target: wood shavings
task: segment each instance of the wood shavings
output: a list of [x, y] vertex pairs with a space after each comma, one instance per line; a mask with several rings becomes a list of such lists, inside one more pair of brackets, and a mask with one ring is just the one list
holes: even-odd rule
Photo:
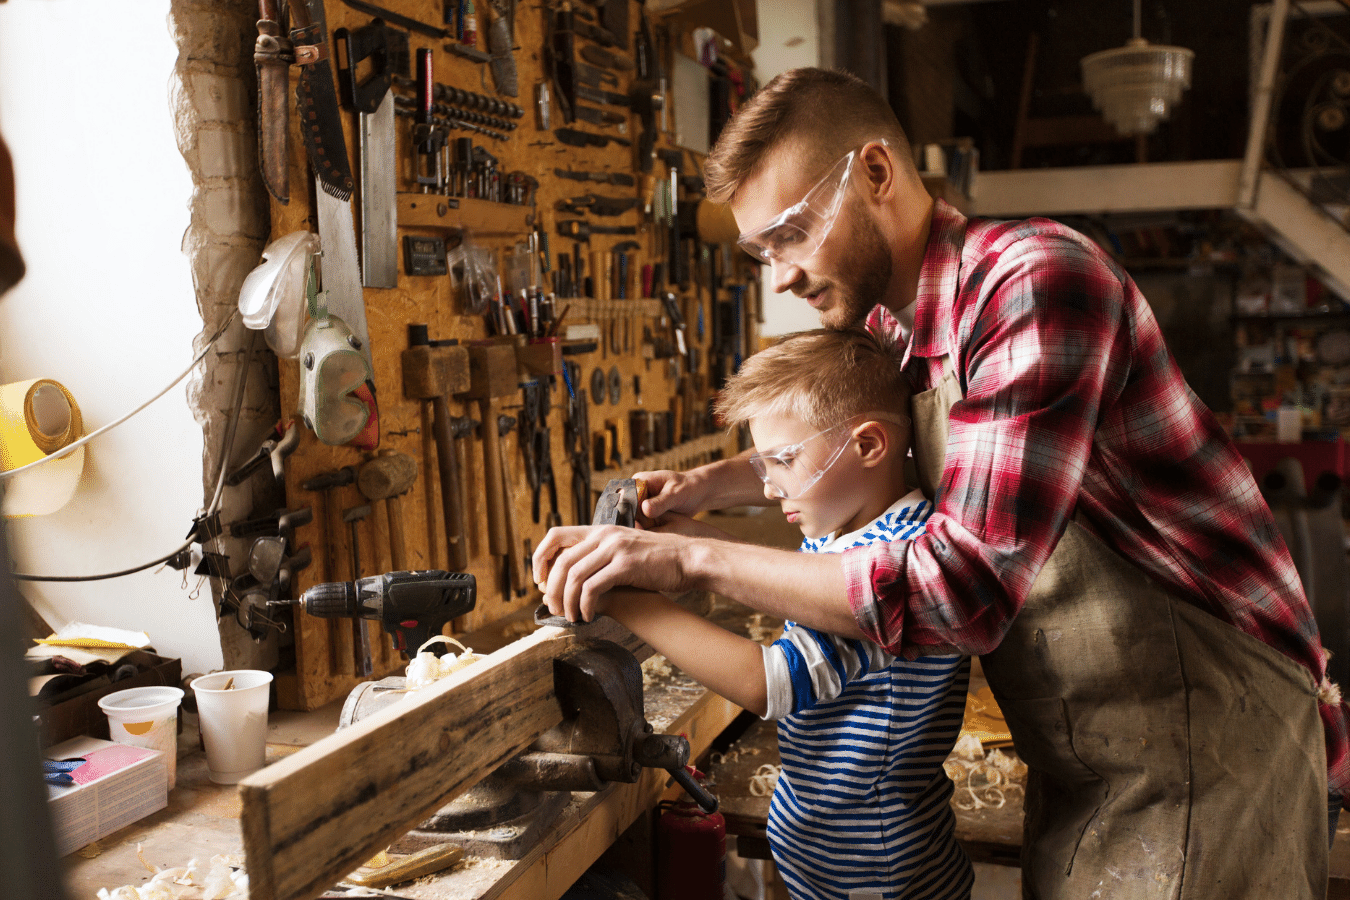
[[969, 734], [963, 735], [944, 764], [944, 770], [956, 786], [952, 804], [959, 810], [1000, 809], [1011, 799], [1024, 795], [1027, 767], [1020, 759], [999, 749], [984, 751], [977, 738]]
[[651, 687], [657, 679], [662, 679], [670, 677], [674, 671], [664, 656], [659, 654], [654, 654], [642, 663], [641, 668], [644, 689]]
[[782, 766], [765, 763], [761, 765], [749, 780], [749, 792], [752, 796], [759, 797], [771, 796], [775, 789], [782, 770]]
[[747, 635], [749, 639], [758, 643], [762, 643], [771, 635], [772, 630], [763, 624], [764, 613], [754, 613], [749, 618], [747, 625]]
[[362, 864], [361, 868], [377, 869], [382, 868], [392, 864], [393, 860], [386, 850], [382, 850]]
[[[420, 646], [417, 653], [406, 668], [407, 684], [408, 690], [416, 690], [434, 683], [438, 680], [470, 665], [482, 658], [454, 638], [444, 635], [435, 635]], [[428, 649], [433, 644], [437, 642], [451, 644], [460, 648], [461, 653], [448, 652], [438, 658], [434, 652]]]
[[76, 855], [86, 859], [92, 859], [96, 858], [102, 854], [103, 849], [97, 840], [76, 851]]
[[709, 758], [709, 763], [710, 767], [718, 767], [735, 762], [740, 758], [741, 752], [739, 749], [732, 749], [725, 753], [717, 752], [710, 753]]
[[185, 866], [161, 869], [150, 864], [145, 858], [142, 846], [137, 845], [137, 857], [154, 876], [141, 886], [126, 885], [110, 890], [105, 888], [98, 891], [96, 900], [229, 900], [248, 897], [248, 877], [236, 856], [219, 855], [212, 857], [207, 865], [200, 865], [195, 858]]

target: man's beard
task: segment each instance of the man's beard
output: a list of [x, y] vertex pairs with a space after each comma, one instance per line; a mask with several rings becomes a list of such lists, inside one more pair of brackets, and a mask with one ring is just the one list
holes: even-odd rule
[[862, 324], [875, 306], [883, 300], [893, 273], [893, 260], [878, 225], [869, 219], [863, 218], [854, 241], [854, 250], [849, 266], [850, 273], [848, 281], [836, 281], [828, 285], [835, 293], [835, 303], [827, 310], [822, 310], [819, 317], [821, 325], [826, 328], [839, 329]]

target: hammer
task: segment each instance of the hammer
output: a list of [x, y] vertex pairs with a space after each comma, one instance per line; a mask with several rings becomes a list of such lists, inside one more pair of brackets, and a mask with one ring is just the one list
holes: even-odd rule
[[491, 554], [498, 557], [503, 565], [509, 565], [511, 548], [505, 505], [506, 484], [503, 469], [499, 430], [500, 398], [518, 391], [518, 380], [515, 347], [510, 343], [497, 344], [477, 344], [469, 348], [470, 384], [466, 395], [479, 402], [484, 455], [485, 491], [487, 502], [489, 547]]
[[[373, 674], [372, 646], [365, 619], [358, 617], [352, 619], [352, 631], [355, 674], [359, 677], [368, 678]], [[362, 578], [360, 545], [358, 523], [371, 513], [371, 505], [363, 504], [343, 511], [343, 521], [350, 526], [351, 572], [353, 583], [358, 581]]]
[[[528, 591], [521, 543], [519, 538], [514, 499], [507, 480], [502, 479], [502, 501], [505, 506], [508, 554], [508, 558], [504, 566], [508, 592], [514, 589], [516, 596], [524, 596]], [[505, 473], [506, 463], [506, 455], [505, 445], [502, 441], [516, 425], [517, 421], [514, 417], [502, 415], [497, 418], [498, 450], [501, 469]]]
[[[330, 492], [334, 489], [351, 484], [356, 480], [356, 469], [351, 466], [345, 466], [336, 470], [316, 475], [301, 483], [302, 490], [318, 493], [320, 518], [322, 523], [323, 551], [320, 555], [320, 582], [337, 580], [337, 548], [339, 525], [333, 520], [336, 509]], [[334, 620], [327, 620], [330, 670], [332, 674], [339, 674], [341, 670], [339, 666], [341, 640], [339, 634], [340, 624]]]
[[400, 496], [412, 488], [417, 476], [417, 464], [415, 458], [403, 453], [383, 450], [378, 456], [362, 465], [357, 474], [357, 485], [364, 497], [373, 502], [384, 501], [388, 523], [390, 546], [390, 559], [394, 571], [407, 571], [406, 549]]
[[426, 325], [409, 325], [410, 347], [402, 353], [403, 384], [405, 396], [431, 402], [433, 409], [433, 437], [435, 442], [449, 565], [452, 570], [463, 571], [469, 564], [464, 538], [464, 524], [458, 461], [448, 400], [451, 395], [465, 391], [470, 385], [468, 350], [459, 346], [451, 346], [429, 340]]

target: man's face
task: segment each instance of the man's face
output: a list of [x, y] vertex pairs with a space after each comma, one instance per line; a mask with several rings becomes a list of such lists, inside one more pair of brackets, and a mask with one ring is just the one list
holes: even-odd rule
[[[893, 276], [893, 260], [888, 245], [866, 202], [866, 173], [862, 165], [854, 165], [836, 221], [814, 254], [792, 263], [772, 260], [770, 289], [776, 292], [789, 291], [805, 300], [816, 310], [824, 327], [841, 328], [861, 323], [876, 304], [883, 301]], [[759, 228], [804, 198], [826, 173], [803, 163], [805, 152], [784, 150], [774, 154], [750, 177], [742, 182], [730, 206], [742, 232]]]

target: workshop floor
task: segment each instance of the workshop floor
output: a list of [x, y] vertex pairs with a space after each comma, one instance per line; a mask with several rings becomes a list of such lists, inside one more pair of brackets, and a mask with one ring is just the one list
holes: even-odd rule
[[974, 867], [975, 871], [975, 881], [970, 900], [1020, 900], [1022, 895], [1020, 869], [1012, 867], [977, 863]]

